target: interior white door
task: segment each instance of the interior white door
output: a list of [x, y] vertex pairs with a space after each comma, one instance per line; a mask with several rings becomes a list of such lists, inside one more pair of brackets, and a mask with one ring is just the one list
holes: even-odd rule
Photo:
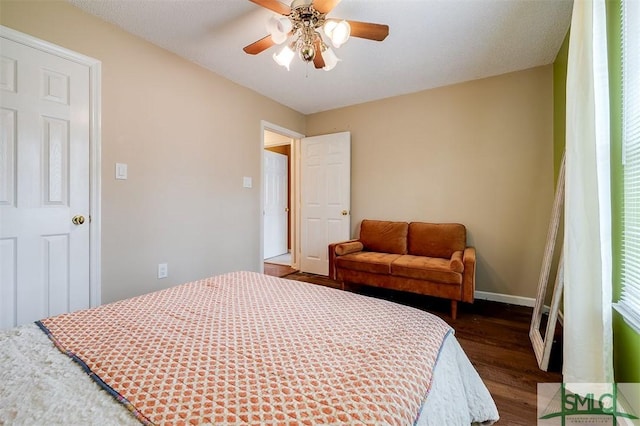
[[[52, 315], [90, 307], [90, 253], [89, 248], [90, 178], [90, 122], [89, 67], [4, 38], [0, 38], [0, 275], [0, 328], [8, 328]], [[73, 216], [78, 216], [77, 224], [72, 223]]]
[[350, 239], [350, 173], [351, 144], [349, 131], [333, 134], [312, 137], [301, 139], [301, 255], [300, 267], [301, 271], [328, 276], [328, 243]]
[[264, 258], [266, 259], [287, 253], [288, 249], [287, 239], [288, 221], [287, 215], [288, 183], [288, 159], [286, 155], [280, 154], [265, 149], [264, 155]]

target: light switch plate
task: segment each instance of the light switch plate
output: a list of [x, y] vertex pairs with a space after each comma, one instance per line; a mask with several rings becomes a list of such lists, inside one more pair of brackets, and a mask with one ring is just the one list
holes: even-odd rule
[[167, 278], [168, 276], [168, 264], [166, 263], [161, 263], [159, 264], [158, 265], [158, 279]]
[[243, 177], [243, 187], [246, 188], [252, 188], [252, 178], [250, 177], [245, 177], [247, 176]]
[[127, 164], [123, 163], [116, 163], [115, 166], [115, 178], [121, 180], [126, 180], [128, 172], [127, 168]]

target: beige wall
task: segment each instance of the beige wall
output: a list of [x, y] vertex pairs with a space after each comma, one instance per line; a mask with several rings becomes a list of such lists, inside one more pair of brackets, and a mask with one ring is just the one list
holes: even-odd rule
[[[259, 270], [260, 146], [260, 120], [265, 120], [291, 130], [312, 135], [348, 130], [352, 132], [352, 208], [354, 231], [362, 218], [461, 222], [468, 226], [470, 241], [479, 250], [478, 289], [519, 296], [534, 297], [553, 197], [552, 76], [548, 66], [317, 114], [306, 117], [148, 43], [60, 1], [0, 1], [0, 24], [102, 60], [102, 293], [104, 303], [221, 272], [239, 269]], [[115, 161], [129, 164], [129, 180], [117, 182], [113, 177]], [[157, 280], [156, 269], [159, 262], [169, 263], [169, 279]], [[242, 188], [242, 176], [253, 176], [253, 189]]]
[[350, 130], [352, 137], [352, 219], [354, 235], [362, 218], [412, 221], [459, 222], [467, 226], [470, 244], [476, 246], [478, 255], [477, 290], [534, 298], [545, 244], [553, 194], [552, 67], [546, 66], [523, 71], [311, 115], [307, 117], [307, 136]]
[[[304, 116], [93, 17], [61, 1], [1, 1], [0, 6], [1, 24], [100, 60], [102, 66], [102, 300], [108, 302], [218, 273], [240, 269], [259, 270], [260, 188], [260, 121], [264, 120], [303, 133], [305, 120]], [[119, 182], [114, 179], [115, 162], [128, 163], [129, 180]], [[169, 279], [157, 280], [157, 265], [161, 261], [169, 264]], [[242, 188], [242, 176], [253, 176], [253, 189]]]

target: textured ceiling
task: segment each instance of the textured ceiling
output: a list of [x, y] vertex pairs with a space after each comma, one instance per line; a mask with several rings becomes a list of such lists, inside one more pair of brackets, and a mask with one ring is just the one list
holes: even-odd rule
[[335, 51], [341, 62], [331, 71], [317, 70], [295, 57], [289, 71], [277, 65], [270, 56], [281, 47], [275, 46], [256, 56], [248, 55], [242, 51], [243, 47], [266, 35], [265, 22], [272, 13], [246, 0], [67, 0], [72, 4], [119, 27], [302, 113], [306, 114], [543, 65], [553, 62], [570, 25], [572, 0], [343, 0], [328, 16], [354, 20], [388, 24], [391, 32], [383, 43], [354, 38]]

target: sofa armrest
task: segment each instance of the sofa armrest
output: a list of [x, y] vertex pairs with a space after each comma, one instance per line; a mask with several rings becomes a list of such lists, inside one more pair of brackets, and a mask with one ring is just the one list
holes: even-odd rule
[[335, 252], [337, 256], [340, 256], [348, 254], [362, 251], [364, 248], [363, 244], [359, 241], [350, 241], [346, 242], [340, 243], [335, 246]]
[[475, 286], [476, 255], [476, 251], [474, 247], [468, 247], [464, 250], [463, 257], [464, 270], [463, 275], [462, 302], [474, 302]]
[[452, 254], [449, 265], [452, 271], [460, 273], [462, 273], [464, 270], [463, 255], [463, 251], [456, 251]]
[[[335, 266], [335, 260], [337, 256], [336, 253], [336, 248], [341, 245], [345, 245], [354, 242], [359, 242], [359, 240], [356, 239], [352, 240], [344, 241], [340, 242], [332, 243], [328, 245], [328, 250], [329, 272], [329, 278], [337, 281], [337, 272]], [[345, 254], [347, 253], [342, 253]]]

